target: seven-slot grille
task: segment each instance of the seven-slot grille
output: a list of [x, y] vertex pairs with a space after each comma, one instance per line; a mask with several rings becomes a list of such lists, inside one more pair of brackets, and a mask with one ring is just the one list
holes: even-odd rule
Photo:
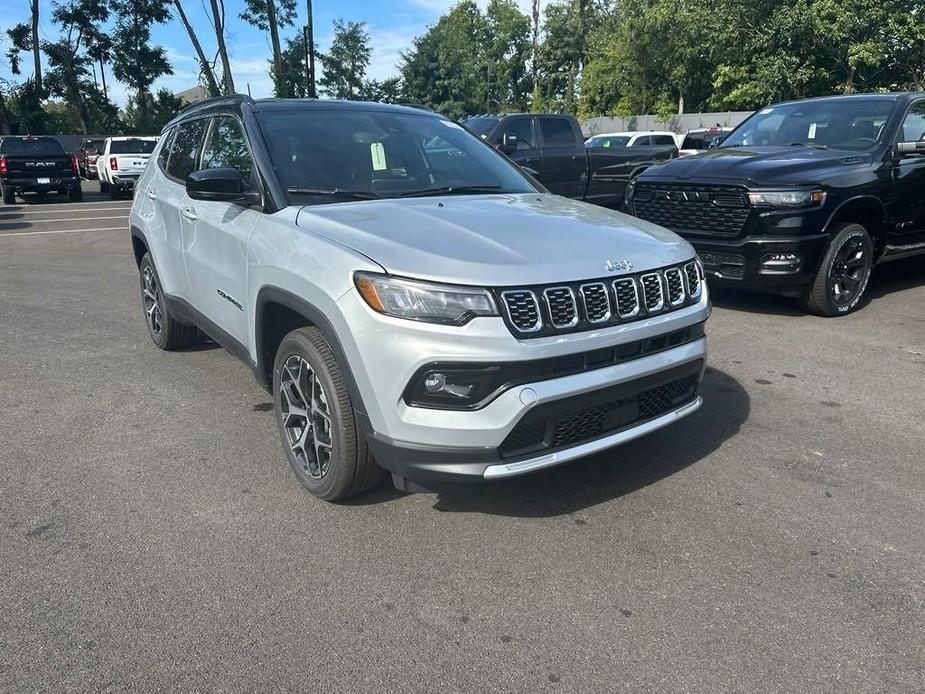
[[512, 325], [520, 332], [534, 332], [542, 329], [539, 307], [535, 294], [527, 289], [522, 291], [505, 291], [502, 295], [504, 305]]
[[702, 292], [702, 272], [694, 260], [685, 264], [613, 279], [545, 286], [497, 290], [506, 321], [515, 335], [522, 337], [539, 337], [569, 331], [592, 329], [679, 308], [699, 300]]
[[565, 286], [545, 289], [543, 292], [552, 325], [556, 328], [567, 328], [577, 326], [578, 318], [578, 311], [574, 293], [570, 287]]

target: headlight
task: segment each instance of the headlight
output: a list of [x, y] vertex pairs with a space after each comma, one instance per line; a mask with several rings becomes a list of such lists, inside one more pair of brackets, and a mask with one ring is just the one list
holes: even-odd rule
[[371, 273], [355, 273], [354, 281], [362, 297], [373, 310], [391, 316], [413, 320], [452, 325], [463, 325], [478, 316], [499, 316], [493, 297], [486, 289], [438, 284]]
[[774, 191], [752, 192], [747, 195], [752, 205], [758, 205], [788, 207], [820, 207], [825, 203], [826, 193], [821, 190], [783, 190], [781, 191]]

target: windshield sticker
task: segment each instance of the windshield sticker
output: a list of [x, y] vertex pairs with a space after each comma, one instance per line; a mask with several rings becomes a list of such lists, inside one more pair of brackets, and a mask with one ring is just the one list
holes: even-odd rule
[[808, 139], [813, 140], [816, 138], [817, 125], [815, 122], [809, 124]]
[[378, 171], [387, 170], [387, 165], [383, 143], [375, 142], [377, 143], [371, 143], [370, 148], [372, 164], [373, 170]]

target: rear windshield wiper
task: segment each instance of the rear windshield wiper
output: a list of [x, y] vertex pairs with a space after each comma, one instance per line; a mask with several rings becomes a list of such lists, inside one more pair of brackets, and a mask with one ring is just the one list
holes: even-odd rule
[[466, 185], [462, 186], [447, 186], [425, 189], [408, 191], [401, 193], [401, 197], [419, 197], [449, 194], [488, 193], [501, 191], [502, 187], [498, 185]]
[[293, 194], [324, 195], [331, 196], [347, 197], [355, 199], [380, 199], [382, 196], [370, 191], [349, 190], [338, 188], [322, 188], [300, 187], [288, 187], [286, 193]]

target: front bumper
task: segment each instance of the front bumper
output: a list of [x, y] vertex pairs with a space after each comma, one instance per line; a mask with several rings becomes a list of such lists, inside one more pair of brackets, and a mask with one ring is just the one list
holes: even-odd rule
[[[813, 280], [821, 258], [827, 247], [828, 237], [825, 233], [807, 236], [792, 236], [780, 237], [754, 236], [731, 240], [706, 239], [701, 237], [686, 237], [698, 253], [711, 286], [730, 286], [781, 293], [797, 292]], [[798, 258], [794, 265], [783, 270], [763, 265], [762, 261], [772, 255], [792, 255]]]
[[[409, 479], [422, 482], [487, 479], [519, 474], [587, 455], [657, 429], [697, 409], [699, 397], [696, 392], [706, 359], [706, 340], [702, 337], [656, 353], [611, 365], [510, 387], [480, 409], [466, 411], [433, 409], [408, 405], [403, 398], [405, 387], [422, 366], [435, 362], [512, 362], [555, 357], [605, 348], [661, 336], [703, 323], [711, 311], [706, 290], [696, 304], [670, 312], [602, 329], [529, 340], [516, 340], [500, 318], [479, 318], [460, 328], [449, 328], [381, 316], [370, 311], [353, 290], [338, 302], [358, 342], [344, 346], [362, 402], [357, 408], [357, 419], [375, 458], [384, 468]], [[551, 405], [580, 405], [588, 398], [612, 388], [625, 388], [627, 397], [659, 385], [658, 380], [679, 366], [693, 376], [691, 393], [650, 416], [609, 421], [614, 427], [599, 429], [588, 439], [568, 439], [568, 445], [515, 447], [511, 443], [510, 434], [533, 413]]]
[[17, 193], [66, 193], [71, 189], [80, 187], [80, 179], [78, 175], [69, 177], [52, 176], [48, 177], [48, 183], [38, 183], [40, 177], [14, 178], [6, 178], [2, 179], [2, 184], [5, 189], [11, 189]]

